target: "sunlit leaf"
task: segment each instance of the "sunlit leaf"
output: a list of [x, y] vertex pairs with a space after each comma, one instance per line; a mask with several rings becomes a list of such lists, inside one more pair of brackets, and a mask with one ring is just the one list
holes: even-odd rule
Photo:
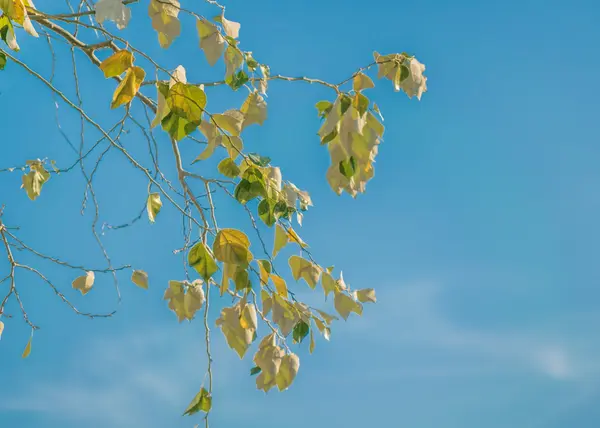
[[281, 297], [286, 298], [288, 297], [288, 292], [287, 285], [284, 279], [277, 275], [271, 273], [270, 277], [273, 282], [278, 293]]
[[135, 66], [128, 69], [123, 79], [117, 87], [113, 95], [113, 99], [110, 107], [113, 109], [131, 102], [137, 93], [145, 77], [145, 71], [140, 67]]
[[218, 165], [218, 171], [226, 177], [233, 178], [237, 177], [240, 173], [240, 169], [231, 158], [224, 158]]
[[234, 264], [245, 268], [252, 259], [252, 255], [249, 250], [250, 244], [247, 236], [241, 231], [234, 229], [221, 229], [215, 238], [213, 245], [213, 251], [216, 259], [222, 262]]
[[366, 289], [356, 290], [356, 296], [358, 300], [359, 301], [363, 303], [369, 302], [376, 303], [377, 299], [376, 298], [375, 290], [371, 288]]
[[362, 312], [362, 305], [354, 300], [349, 296], [342, 292], [335, 292], [334, 305], [337, 311], [346, 321], [351, 311], [361, 316]]
[[131, 10], [123, 4], [122, 0], [100, 0], [94, 5], [96, 21], [101, 24], [106, 20], [114, 22], [117, 26], [117, 28], [121, 30], [128, 26], [131, 16]]
[[151, 0], [148, 9], [148, 13], [152, 21], [152, 26], [157, 32], [160, 46], [165, 49], [169, 47], [175, 38], [179, 36], [181, 31], [181, 25], [178, 16], [180, 8], [180, 2], [177, 0]]
[[218, 30], [217, 26], [210, 22], [202, 19], [197, 19], [197, 29], [200, 39], [200, 47], [204, 52], [210, 66], [214, 66], [223, 53], [226, 43], [226, 41]]
[[133, 66], [133, 55], [130, 51], [124, 50], [120, 50], [109, 57], [102, 62], [98, 67], [103, 71], [105, 78], [109, 78], [119, 76]]
[[22, 354], [22, 358], [26, 358], [30, 355], [32, 346], [32, 341], [33, 335], [31, 335]]
[[299, 256], [294, 255], [290, 257], [288, 262], [295, 280], [302, 278], [306, 281], [309, 286], [314, 289], [316, 285], [319, 280], [321, 273], [321, 268], [312, 262], [303, 258]]
[[210, 252], [203, 242], [197, 242], [190, 250], [188, 254], [188, 262], [191, 267], [195, 269], [202, 278], [207, 281], [218, 271], [218, 267]]
[[211, 410], [212, 404], [212, 397], [210, 393], [206, 389], [202, 388], [200, 392], [194, 397], [183, 414], [183, 416], [192, 415], [200, 411], [207, 413]]
[[144, 289], [148, 289], [149, 283], [148, 279], [148, 275], [145, 271], [139, 270], [135, 270], [132, 275], [131, 279], [133, 283], [139, 287]]
[[84, 295], [87, 294], [92, 288], [94, 284], [95, 279], [95, 275], [93, 271], [88, 271], [86, 275], [76, 278], [72, 283], [72, 288], [79, 290], [83, 296]]
[[290, 387], [294, 380], [298, 372], [300, 364], [299, 357], [295, 354], [291, 353], [286, 355], [285, 355], [281, 361], [280, 367], [276, 377], [276, 382], [279, 389], [281, 391], [285, 390]]
[[292, 335], [294, 343], [301, 343], [308, 334], [310, 329], [309, 325], [305, 322], [301, 321], [294, 327]]
[[147, 211], [150, 222], [153, 223], [155, 222], [156, 218], [162, 207], [162, 202], [159, 193], [152, 193], [148, 195], [147, 204]]

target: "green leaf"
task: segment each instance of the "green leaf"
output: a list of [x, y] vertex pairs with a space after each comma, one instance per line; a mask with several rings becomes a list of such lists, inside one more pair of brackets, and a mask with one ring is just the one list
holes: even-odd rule
[[240, 173], [240, 169], [234, 161], [230, 158], [224, 158], [218, 165], [218, 171], [226, 177], [233, 178], [237, 177]]
[[305, 322], [301, 320], [301, 321], [297, 323], [293, 330], [293, 339], [294, 343], [301, 343], [303, 340], [308, 334], [310, 329], [309, 325]]
[[162, 207], [162, 202], [159, 193], [152, 193], [148, 195], [147, 204], [147, 211], [150, 222], [154, 223], [156, 218]]
[[244, 70], [239, 70], [236, 74], [232, 74], [225, 79], [226, 82], [234, 91], [238, 89], [242, 86], [249, 81], [249, 80], [248, 76]]
[[400, 81], [404, 81], [406, 79], [410, 76], [410, 71], [408, 67], [404, 65], [402, 65], [401, 68], [401, 74]]
[[171, 111], [186, 121], [200, 124], [202, 115], [207, 101], [205, 92], [197, 86], [180, 82], [178, 82], [170, 88], [168, 95], [166, 98], [167, 104]]
[[201, 242], [197, 242], [190, 250], [188, 254], [188, 262], [191, 267], [195, 269], [202, 278], [206, 281], [216, 273], [218, 269], [218, 266], [206, 246]]
[[339, 170], [342, 175], [349, 179], [349, 178], [353, 177], [356, 171], [356, 162], [353, 156], [350, 157], [350, 158], [340, 161], [339, 166]]
[[324, 145], [328, 143], [334, 139], [338, 136], [338, 131], [334, 127], [333, 131], [323, 137], [321, 141], [321, 145]]
[[196, 130], [198, 126], [195, 122], [189, 122], [172, 112], [170, 112], [162, 119], [161, 124], [162, 128], [173, 138], [177, 141], [179, 141]]
[[257, 197], [261, 196], [264, 197], [266, 196], [266, 188], [264, 182], [259, 180], [251, 182], [246, 179], [242, 179], [236, 187], [234, 193], [234, 197], [243, 205]]
[[184, 416], [186, 415], [190, 416], [200, 411], [207, 413], [211, 410], [212, 404], [212, 398], [210, 393], [206, 389], [202, 388], [200, 392], [195, 396], [183, 414]]
[[274, 225], [277, 220], [274, 213], [274, 210], [276, 203], [275, 201], [268, 199], [263, 199], [258, 206], [258, 214], [260, 218], [266, 225], [270, 227]]
[[330, 112], [333, 106], [332, 102], [326, 101], [320, 101], [316, 103], [315, 107], [317, 108], [319, 116], [323, 118]]
[[234, 281], [236, 288], [237, 291], [241, 291], [243, 290], [250, 289], [251, 288], [251, 284], [247, 270], [243, 269], [237, 269], [235, 274], [234, 277]]
[[133, 283], [139, 287], [144, 289], [148, 289], [149, 282], [148, 279], [148, 275], [145, 271], [139, 270], [135, 270], [132, 275], [131, 279]]
[[357, 93], [354, 98], [353, 103], [354, 106], [361, 116], [365, 114], [368, 109], [370, 101], [369, 100], [366, 96], [361, 93]]
[[4, 70], [5, 66], [7, 62], [7, 58], [5, 54], [1, 52], [0, 53], [0, 70]]
[[250, 242], [244, 233], [235, 229], [221, 229], [215, 238], [213, 245], [213, 251], [216, 258], [218, 260], [225, 263], [231, 263], [239, 266], [245, 268], [252, 259], [252, 255], [249, 250]]
[[263, 167], [267, 166], [270, 162], [272, 158], [266, 157], [264, 157], [256, 153], [250, 153], [247, 155], [248, 159], [258, 166]]
[[261, 372], [263, 370], [260, 367], [256, 366], [250, 370], [250, 375], [253, 376]]

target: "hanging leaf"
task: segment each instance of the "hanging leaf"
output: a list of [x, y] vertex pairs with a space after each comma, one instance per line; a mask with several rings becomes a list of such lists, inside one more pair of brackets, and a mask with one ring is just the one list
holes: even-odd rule
[[306, 281], [309, 286], [314, 289], [316, 285], [319, 280], [321, 273], [321, 268], [312, 262], [303, 258], [299, 256], [294, 255], [290, 257], [288, 262], [292, 272], [293, 276], [296, 281], [302, 278]]
[[369, 302], [376, 303], [377, 299], [376, 298], [375, 290], [371, 288], [366, 289], [356, 290], [356, 296], [358, 300], [359, 301], [363, 303]]
[[197, 19], [197, 29], [200, 39], [200, 48], [203, 50], [209, 64], [209, 65], [214, 66], [223, 53], [226, 44], [225, 40], [219, 31], [216, 25], [208, 21], [201, 19]]
[[33, 334], [32, 334], [29, 339], [27, 344], [22, 354], [22, 358], [26, 358], [30, 355], [31, 351]]
[[276, 377], [276, 382], [279, 390], [281, 391], [285, 390], [289, 388], [293, 382], [298, 372], [300, 364], [298, 356], [292, 353], [285, 355], [281, 361], [280, 367]]
[[353, 312], [359, 315], [362, 315], [362, 305], [354, 300], [349, 296], [342, 292], [335, 292], [334, 304], [337, 312], [341, 315], [344, 320], [346, 320], [351, 312]]
[[181, 25], [178, 16], [180, 9], [180, 2], [177, 0], [151, 0], [148, 10], [148, 13], [152, 21], [152, 26], [157, 32], [160, 46], [165, 49], [169, 47], [175, 38], [179, 36], [181, 32]]
[[147, 211], [150, 223], [154, 223], [156, 218], [162, 207], [162, 202], [159, 193], [152, 193], [148, 195], [147, 204]]
[[1, 320], [0, 322], [0, 339], [1, 339], [4, 328], [4, 324]]
[[287, 299], [288, 297], [288, 292], [287, 285], [284, 279], [277, 275], [271, 273], [270, 277], [274, 284], [277, 291], [280, 296]]
[[194, 414], [200, 411], [207, 413], [211, 410], [212, 404], [212, 397], [210, 393], [206, 389], [202, 388], [200, 392], [195, 396], [183, 414], [183, 416], [189, 416]]
[[145, 77], [145, 71], [140, 67], [135, 66], [128, 69], [125, 76], [116, 89], [113, 95], [113, 99], [111, 105], [111, 109], [114, 109], [122, 105], [129, 104], [133, 99], [137, 93]]
[[278, 224], [276, 227], [275, 232], [274, 247], [272, 257], [275, 257], [278, 253], [289, 241], [289, 236], [286, 230], [282, 226]]
[[36, 160], [34, 161], [29, 160], [27, 163], [30, 169], [30, 172], [22, 177], [22, 185], [30, 199], [34, 200], [41, 195], [42, 186], [50, 179], [50, 174], [44, 167], [41, 161]]
[[218, 165], [218, 171], [226, 177], [233, 178], [237, 177], [240, 173], [240, 169], [231, 158], [224, 158]]
[[190, 250], [188, 254], [188, 262], [191, 267], [195, 269], [202, 278], [207, 281], [217, 272], [218, 266], [206, 246], [201, 242], [197, 242]]
[[294, 343], [301, 343], [308, 334], [310, 329], [309, 325], [305, 322], [304, 321], [300, 321], [296, 325], [293, 330], [293, 339]]
[[132, 275], [131, 279], [133, 283], [139, 287], [144, 289], [148, 289], [149, 283], [148, 279], [148, 275], [145, 271], [139, 270], [135, 270]]
[[133, 55], [130, 51], [124, 50], [120, 50], [109, 57], [102, 62], [98, 67], [103, 71], [105, 78], [109, 78], [119, 76], [133, 66], [134, 59]]
[[75, 279], [72, 283], [72, 288], [77, 289], [84, 295], [88, 293], [92, 289], [95, 279], [95, 275], [93, 271], [88, 271], [85, 276], [81, 276]]
[[176, 315], [180, 323], [186, 319], [190, 321], [194, 318], [196, 312], [201, 308], [205, 301], [205, 297], [201, 280], [197, 280], [192, 283], [176, 281], [169, 281], [169, 285], [164, 293], [163, 300], [168, 300], [168, 306]]
[[246, 268], [253, 257], [249, 250], [250, 244], [247, 236], [241, 231], [234, 229], [221, 229], [217, 234], [213, 244], [213, 251], [216, 259], [222, 262], [235, 264], [243, 268]]

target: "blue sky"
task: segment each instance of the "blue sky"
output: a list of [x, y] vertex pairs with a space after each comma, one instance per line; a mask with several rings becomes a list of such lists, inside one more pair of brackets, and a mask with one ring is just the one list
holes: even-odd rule
[[[598, 54], [600, 6], [593, 1], [427, 1], [366, 3], [343, 0], [310, 2], [227, 2], [229, 18], [242, 22], [241, 44], [278, 74], [311, 76], [338, 82], [372, 59], [372, 53], [413, 52], [427, 66], [428, 90], [420, 103], [392, 90], [390, 81], [379, 82], [371, 94], [385, 115], [386, 134], [367, 193], [355, 199], [335, 196], [324, 180], [329, 157], [315, 136], [319, 123], [313, 103], [334, 96], [326, 89], [302, 83], [271, 83], [268, 122], [247, 132], [245, 147], [271, 157], [289, 180], [310, 191], [315, 206], [307, 213], [301, 233], [320, 263], [342, 269], [347, 282], [355, 288], [376, 287], [379, 303], [366, 307], [364, 315], [334, 326], [330, 344], [319, 339], [313, 356], [300, 345], [301, 369], [293, 387], [284, 393], [255, 391], [250, 354], [241, 362], [214, 328], [215, 381], [213, 427], [295, 427], [343, 425], [349, 428], [369, 426], [472, 428], [590, 428], [600, 426], [600, 341], [596, 330], [600, 320], [598, 251], [600, 203], [600, 145]], [[136, 288], [122, 275], [122, 301], [113, 319], [92, 321], [74, 316], [39, 280], [23, 274], [19, 289], [32, 319], [43, 328], [35, 333], [31, 357], [19, 357], [30, 332], [19, 316], [7, 321], [0, 347], [0, 425], [27, 428], [116, 427], [192, 427], [201, 420], [179, 416], [205, 377], [202, 323], [179, 324], [161, 299], [168, 279], [183, 279], [181, 258], [171, 254], [181, 243], [180, 218], [167, 206], [154, 226], [142, 221], [132, 228], [107, 233], [104, 240], [116, 264], [130, 263], [149, 272], [151, 283], [148, 293]], [[18, 235], [37, 249], [79, 263], [100, 265], [102, 261], [88, 230], [92, 212], [79, 215], [84, 182], [78, 171], [52, 178], [34, 203], [20, 189], [20, 173], [0, 173], [0, 203], [6, 203], [4, 222], [22, 227]], [[2, 145], [0, 167], [22, 165], [26, 159], [49, 157], [63, 167], [75, 158], [56, 128], [52, 98], [44, 87], [10, 63], [0, 77]], [[100, 222], [123, 223], [136, 215], [145, 200], [147, 182], [112, 151], [97, 174], [97, 191], [102, 207]], [[223, 71], [208, 70], [190, 19], [184, 20], [184, 34], [169, 51], [160, 52], [143, 5], [134, 5], [131, 27], [123, 33], [171, 68], [183, 63], [192, 81], [210, 80]], [[110, 311], [117, 305], [110, 277], [99, 278], [94, 290], [83, 298], [69, 288], [75, 272], [36, 262], [81, 310]], [[79, 57], [86, 107], [98, 121], [108, 126], [120, 112], [106, 112], [113, 85]], [[44, 40], [29, 40], [19, 32], [23, 59], [47, 76], [51, 67]], [[224, 199], [219, 214], [220, 226], [240, 226], [251, 233], [244, 211]], [[209, 107], [223, 110], [244, 97], [208, 90]], [[78, 136], [78, 119], [61, 104], [61, 124], [73, 140]], [[293, 287], [305, 299], [328, 308], [320, 292], [310, 293], [301, 282]], [[71, 75], [58, 67], [57, 85], [73, 98]], [[124, 144], [143, 155], [144, 141], [133, 131]], [[185, 145], [185, 155], [193, 158], [199, 148]], [[17, 254], [21, 261], [34, 262], [28, 255]]]

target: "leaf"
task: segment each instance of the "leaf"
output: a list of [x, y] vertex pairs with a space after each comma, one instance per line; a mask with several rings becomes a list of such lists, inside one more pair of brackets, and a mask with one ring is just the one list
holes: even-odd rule
[[240, 359], [243, 358], [253, 339], [255, 330], [250, 328], [246, 329], [241, 325], [241, 302], [239, 302], [232, 307], [222, 308], [220, 317], [216, 321], [216, 325], [220, 327], [226, 339], [228, 346], [236, 351]]
[[277, 275], [271, 273], [270, 277], [274, 284], [277, 291], [280, 296], [287, 299], [288, 297], [288, 291], [286, 283], [284, 279]]
[[113, 95], [113, 99], [111, 105], [111, 110], [123, 105], [130, 103], [137, 93], [145, 77], [145, 71], [139, 67], [135, 66], [128, 69], [125, 76], [116, 89]]
[[166, 100], [168, 106], [173, 113], [179, 117], [198, 126], [200, 124], [202, 115], [207, 101], [205, 92], [197, 86], [190, 84], [179, 82], [172, 86], [169, 90]]
[[72, 283], [72, 288], [79, 290], [83, 296], [86, 294], [92, 289], [95, 279], [95, 275], [93, 271], [88, 271], [85, 276], [81, 276], [75, 279]]
[[188, 262], [191, 267], [195, 269], [202, 278], [207, 281], [217, 272], [218, 268], [216, 263], [205, 244], [201, 242], [197, 242], [190, 250], [188, 254]]
[[193, 399], [183, 414], [183, 416], [189, 416], [194, 414], [200, 411], [207, 413], [211, 410], [212, 404], [212, 396], [205, 388], [201, 388], [201, 390]]
[[289, 388], [293, 382], [298, 372], [300, 364], [299, 357], [295, 354], [291, 353], [286, 355], [285, 355], [281, 361], [281, 364], [276, 378], [276, 382], [280, 392]]
[[165, 49], [169, 47], [175, 38], [179, 36], [181, 31], [181, 25], [178, 16], [180, 8], [180, 2], [177, 0], [151, 0], [148, 10], [148, 13], [152, 21], [152, 26], [157, 32], [160, 46]]
[[300, 321], [296, 325], [293, 330], [293, 339], [294, 343], [301, 343], [308, 334], [310, 329], [309, 325], [305, 322], [304, 321]]
[[228, 20], [223, 15], [220, 17], [220, 21], [225, 31], [226, 35], [236, 40], [239, 36], [239, 32], [241, 25], [240, 23]]
[[286, 337], [297, 323], [299, 318], [297, 311], [290, 303], [276, 294], [273, 294], [271, 299], [272, 301], [272, 319], [279, 327], [283, 336]]
[[244, 70], [240, 70], [236, 73], [232, 74], [225, 79], [226, 83], [235, 91], [241, 87], [250, 80], [247, 74]]
[[235, 273], [234, 276], [234, 280], [236, 287], [236, 291], [242, 291], [251, 288], [251, 284], [249, 279], [249, 275], [247, 271], [243, 269], [238, 268]]
[[41, 161], [26, 161], [30, 169], [30, 172], [22, 177], [22, 184], [29, 198], [33, 200], [40, 196], [43, 184], [45, 184], [50, 179], [50, 174], [46, 170], [43, 165]]
[[243, 310], [242, 309], [242, 314], [240, 320], [240, 324], [243, 328], [256, 330], [258, 325], [257, 316], [256, 310], [254, 305], [250, 304], [246, 304]]
[[213, 251], [216, 258], [218, 260], [225, 263], [232, 263], [244, 268], [248, 266], [248, 264], [252, 259], [252, 255], [249, 250], [250, 244], [247, 236], [241, 231], [234, 229], [221, 229], [215, 238], [213, 245]]
[[260, 218], [266, 225], [270, 227], [274, 225], [277, 220], [274, 213], [274, 210], [276, 203], [275, 201], [268, 199], [263, 199], [259, 204], [257, 208], [258, 210], [258, 214]]
[[322, 287], [324, 291], [326, 297], [331, 293], [336, 291], [336, 287], [337, 283], [333, 277], [331, 276], [330, 272], [323, 272], [322, 281]]
[[240, 173], [240, 169], [231, 158], [224, 158], [218, 165], [218, 171], [226, 177], [233, 178], [237, 177]]
[[302, 278], [306, 281], [309, 286], [314, 289], [320, 277], [321, 271], [320, 267], [310, 261], [303, 258], [299, 256], [294, 255], [290, 257], [288, 262], [292, 272], [293, 276], [296, 281]]
[[132, 275], [131, 279], [133, 283], [139, 287], [144, 289], [148, 289], [149, 283], [148, 279], [148, 275], [145, 271], [139, 270], [135, 270]]
[[313, 331], [313, 329], [310, 329], [310, 339], [309, 348], [309, 352], [311, 355], [314, 351], [315, 347], [315, 341]]
[[186, 319], [191, 321], [194, 317], [195, 313], [201, 308], [205, 300], [204, 292], [202, 287], [202, 283], [200, 280], [196, 280], [191, 284], [187, 282], [169, 281], [169, 285], [165, 291], [163, 298], [163, 300], [168, 300], [168, 306], [177, 316], [179, 323]]
[[250, 371], [250, 375], [253, 376], [261, 372], [261, 368], [257, 366], [254, 366]]
[[265, 391], [266, 392], [274, 386], [276, 385], [276, 376], [278, 375], [284, 354], [282, 349], [275, 345], [275, 337], [273, 333], [263, 339], [260, 344], [258, 350], [254, 356], [253, 360], [257, 367], [261, 367], [261, 372], [256, 379], [257, 388]]
[[230, 83], [235, 72], [243, 63], [243, 57], [238, 48], [232, 47], [231, 45], [226, 48], [224, 56], [224, 60], [226, 65], [226, 73], [225, 78], [226, 82], [229, 78]]
[[156, 218], [162, 207], [162, 202], [159, 193], [150, 193], [147, 200], [147, 211], [150, 222], [154, 223]]
[[244, 118], [244, 115], [240, 111], [236, 110], [229, 110], [221, 114], [213, 114], [211, 118], [213, 123], [219, 130], [228, 132], [231, 136], [239, 136], [242, 130], [242, 126]]
[[330, 340], [330, 329], [327, 327], [325, 325], [322, 321], [317, 318], [314, 318], [315, 323], [320, 332], [322, 333], [324, 338], [328, 341]]
[[325, 322], [326, 324], [330, 325], [334, 320], [338, 320], [338, 318], [323, 311], [317, 309], [316, 311], [319, 313]]
[[262, 156], [256, 153], [249, 153], [247, 156], [249, 160], [255, 164], [256, 165], [261, 167], [265, 167], [270, 163], [271, 159], [272, 158]]
[[375, 86], [371, 78], [363, 73], [359, 73], [354, 77], [353, 82], [353, 88], [355, 92], [361, 91], [365, 89], [369, 89], [374, 87]]
[[14, 29], [13, 25], [8, 16], [2, 15], [0, 18], [0, 36], [5, 42], [11, 50], [18, 52], [20, 48], [16, 40]]
[[26, 358], [30, 355], [31, 351], [33, 334], [32, 334], [29, 339], [25, 348], [22, 354], [22, 358]]
[[0, 339], [1, 339], [4, 328], [4, 324], [1, 320], [0, 322]]
[[357, 290], [355, 291], [357, 299], [361, 302], [364, 303], [369, 302], [376, 303], [377, 299], [376, 300], [375, 290], [371, 288], [367, 288], [369, 289], [365, 289]]
[[355, 158], [351, 156], [347, 159], [345, 159], [339, 162], [339, 167], [340, 173], [346, 177], [347, 178], [352, 178], [356, 171], [356, 163]]
[[276, 227], [275, 232], [274, 247], [272, 257], [276, 257], [278, 253], [289, 241], [289, 236], [286, 230], [282, 226], [278, 224]]
[[94, 5], [96, 21], [100, 24], [107, 20], [114, 22], [119, 30], [126, 28], [131, 18], [131, 10], [123, 4], [122, 0], [100, 0]]
[[240, 110], [244, 115], [244, 121], [242, 127], [243, 129], [250, 125], [255, 123], [261, 125], [262, 125], [267, 118], [267, 105], [263, 97], [257, 92], [252, 92], [247, 98], [243, 104]]
[[6, 55], [2, 52], [0, 52], [0, 70], [4, 70], [5, 68], [6, 62], [7, 64], [7, 59]]
[[362, 313], [362, 305], [354, 300], [349, 296], [342, 292], [335, 292], [334, 305], [337, 312], [346, 320], [351, 312], [361, 315]]
[[133, 62], [134, 58], [132, 52], [125, 50], [120, 50], [109, 57], [102, 62], [98, 67], [103, 71], [105, 78], [109, 78], [119, 76], [133, 66]]
[[226, 41], [218, 30], [217, 26], [210, 22], [202, 19], [197, 19], [197, 29], [200, 39], [200, 48], [203, 50], [209, 64], [209, 65], [214, 66], [223, 53], [225, 47]]

